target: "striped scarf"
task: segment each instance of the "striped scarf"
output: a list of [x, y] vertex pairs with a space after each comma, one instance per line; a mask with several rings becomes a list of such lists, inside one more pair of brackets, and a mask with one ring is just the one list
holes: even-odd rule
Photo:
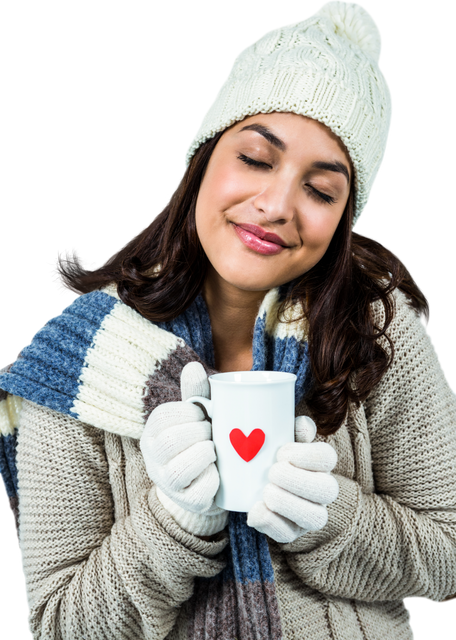
[[[119, 435], [140, 438], [147, 416], [161, 403], [180, 400], [180, 372], [189, 361], [200, 361], [208, 375], [216, 373], [210, 319], [203, 296], [199, 294], [193, 303], [179, 317], [167, 322], [152, 323], [121, 302], [114, 287], [79, 296], [60, 316], [49, 321], [36, 335], [30, 345], [23, 350], [14, 364], [0, 372], [0, 469], [18, 525], [19, 509], [16, 457], [17, 427], [21, 397]], [[227, 564], [224, 570], [213, 578], [196, 578], [193, 596], [187, 604], [189, 620], [188, 640], [279, 640], [282, 636], [273, 569], [266, 536], [248, 526], [246, 514], [230, 512], [228, 529], [230, 543], [226, 551]], [[308, 351], [302, 322], [297, 320], [298, 308], [288, 309], [285, 322], [277, 321], [277, 309], [286, 294], [286, 285], [269, 290], [260, 306], [255, 323], [252, 348], [254, 369], [290, 372], [296, 374], [295, 405], [304, 395], [308, 382]]]

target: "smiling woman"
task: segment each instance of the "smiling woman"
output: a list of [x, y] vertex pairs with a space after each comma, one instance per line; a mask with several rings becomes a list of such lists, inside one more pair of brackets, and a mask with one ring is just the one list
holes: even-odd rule
[[[346, 208], [350, 189], [350, 159], [339, 139], [324, 125], [314, 120], [292, 113], [269, 113], [249, 117], [226, 130], [213, 150], [199, 189], [195, 213], [196, 227], [200, 243], [209, 262], [207, 275], [203, 287], [204, 296], [210, 307], [217, 310], [211, 319], [216, 369], [229, 372], [239, 358], [251, 368], [253, 363], [251, 330], [265, 291], [295, 279], [312, 269], [325, 254]], [[235, 315], [226, 316], [233, 309], [242, 310], [243, 322], [239, 322]]]
[[[363, 209], [384, 153], [390, 117], [389, 91], [378, 65], [380, 38], [372, 18], [358, 5], [332, 1], [309, 19], [268, 33], [240, 55], [188, 151], [186, 172], [165, 209], [139, 234], [98, 269], [85, 270], [77, 259], [61, 260], [59, 270], [65, 284], [80, 295], [61, 315], [49, 321], [0, 377], [0, 468], [17, 522], [30, 608], [30, 626], [35, 640], [93, 638], [149, 640], [282, 640], [294, 638], [356, 640], [412, 639], [404, 597], [419, 596], [441, 601], [456, 595], [456, 403], [419, 316], [429, 311], [426, 299], [400, 260], [378, 243], [352, 231]], [[201, 409], [187, 399], [210, 396], [209, 376], [215, 372], [248, 370], [292, 374], [296, 386], [290, 407], [295, 440], [278, 447], [260, 496], [247, 513], [227, 511], [216, 503], [220, 482], [211, 424]], [[245, 434], [234, 419], [233, 430], [244, 444], [253, 432], [263, 436], [255, 402], [244, 403], [253, 430]]]
[[[219, 371], [248, 370], [258, 365], [254, 363], [252, 333], [266, 291], [282, 286], [277, 319], [292, 309], [293, 321], [300, 317], [305, 324], [313, 376], [312, 388], [307, 391], [307, 406], [318, 423], [319, 433], [328, 435], [337, 431], [346, 416], [349, 402], [364, 400], [386, 372], [391, 359], [377, 341], [393, 320], [393, 304], [389, 294], [398, 287], [410, 296], [409, 302], [417, 311], [427, 313], [427, 302], [402, 263], [384, 247], [352, 232], [356, 208], [360, 207], [355, 187], [353, 162], [343, 142], [324, 124], [301, 114], [274, 112], [247, 117], [213, 136], [197, 149], [176, 192], [165, 210], [141, 233], [97, 271], [85, 271], [77, 261], [60, 262], [61, 275], [68, 286], [79, 293], [87, 293], [116, 282], [121, 300], [150, 320], [166, 322], [183, 313], [201, 293], [209, 311], [214, 368]], [[369, 309], [375, 300], [382, 300], [385, 315], [381, 334]], [[265, 235], [273, 233], [276, 242], [265, 241]], [[385, 341], [392, 347], [390, 339], [386, 334]]]

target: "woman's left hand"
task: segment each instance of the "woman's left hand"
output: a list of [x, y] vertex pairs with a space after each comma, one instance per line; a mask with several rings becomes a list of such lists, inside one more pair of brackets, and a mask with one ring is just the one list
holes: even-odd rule
[[268, 475], [269, 481], [263, 492], [263, 500], [256, 503], [248, 513], [247, 524], [281, 543], [291, 542], [305, 533], [323, 528], [327, 521], [327, 512], [326, 505], [331, 503], [337, 498], [339, 489], [337, 479], [330, 473], [337, 463], [337, 455], [335, 449], [326, 442], [312, 442], [316, 433], [315, 423], [307, 416], [298, 416], [295, 421], [295, 442], [284, 445], [277, 452], [277, 463], [272, 465]]

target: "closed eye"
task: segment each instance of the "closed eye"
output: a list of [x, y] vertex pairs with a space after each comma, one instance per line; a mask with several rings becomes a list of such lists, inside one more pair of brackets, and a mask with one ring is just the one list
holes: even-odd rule
[[259, 162], [256, 160], [252, 160], [252, 158], [249, 158], [241, 153], [241, 155], [237, 157], [244, 162], [254, 167], [269, 167], [269, 165], [264, 162]]
[[[322, 200], [328, 204], [334, 204], [335, 199], [316, 189], [309, 184], [308, 187], [309, 187], [311, 196], [317, 200], [321, 201]], [[238, 156], [238, 160], [239, 160], [252, 167], [270, 167], [270, 165], [265, 162], [259, 162], [248, 157], [242, 153]]]

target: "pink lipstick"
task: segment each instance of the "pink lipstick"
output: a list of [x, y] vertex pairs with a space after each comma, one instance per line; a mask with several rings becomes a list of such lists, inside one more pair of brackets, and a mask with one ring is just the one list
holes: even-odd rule
[[[242, 225], [242, 227], [232, 223], [236, 233], [242, 242], [249, 248], [264, 255], [274, 255], [280, 253], [286, 247], [279, 243], [283, 243], [282, 239], [275, 234], [265, 232], [261, 228], [254, 225]], [[257, 233], [261, 233], [262, 237], [258, 237]], [[271, 241], [272, 238], [275, 241]]]

